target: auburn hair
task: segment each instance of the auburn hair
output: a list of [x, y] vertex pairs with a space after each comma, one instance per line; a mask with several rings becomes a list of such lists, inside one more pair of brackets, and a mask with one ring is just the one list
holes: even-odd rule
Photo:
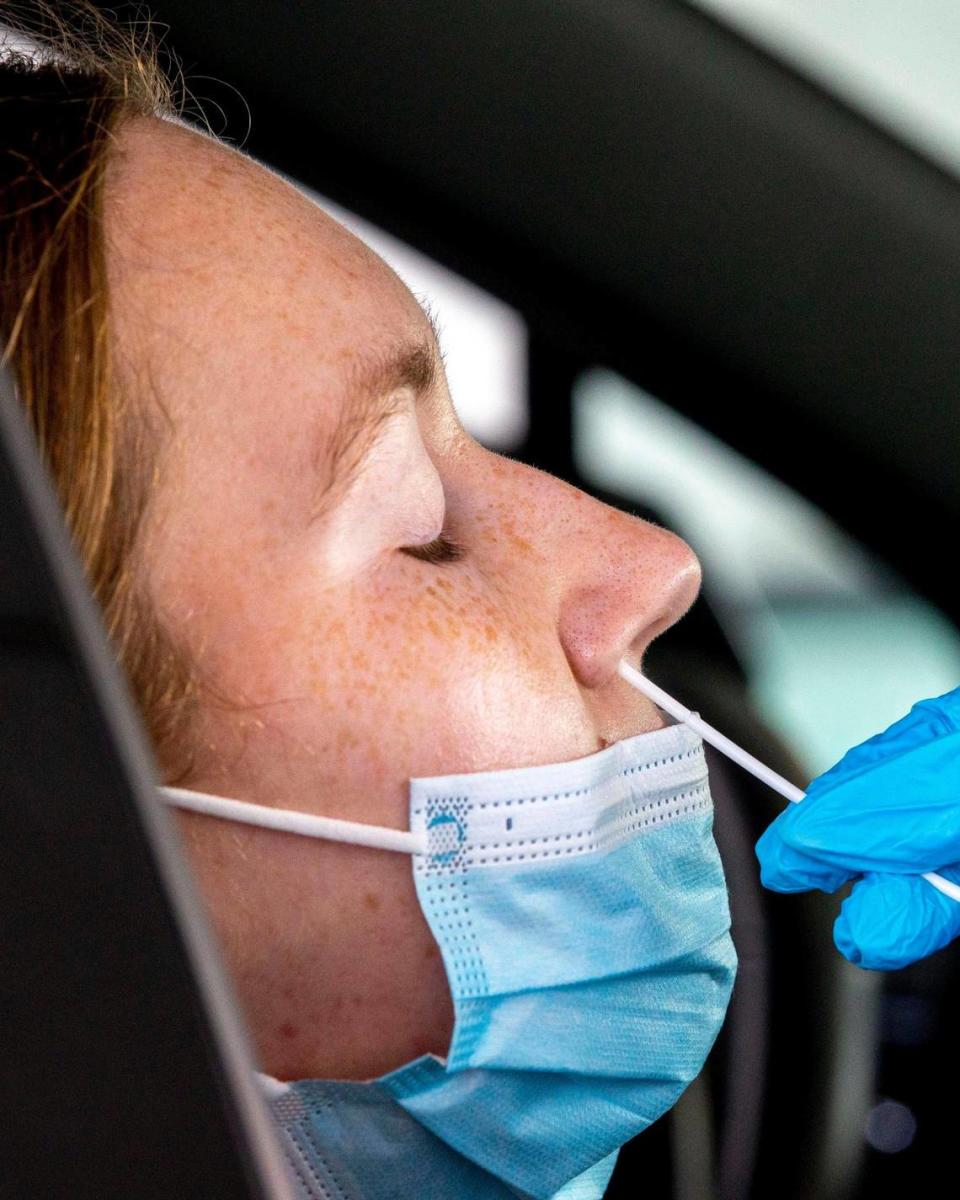
[[182, 74], [164, 65], [161, 46], [148, 19], [110, 20], [88, 2], [15, 4], [0, 2], [0, 361], [11, 366], [21, 400], [60, 499], [68, 527], [102, 613], [109, 638], [141, 712], [164, 778], [173, 783], [189, 773], [193, 759], [192, 724], [198, 691], [190, 664], [171, 640], [139, 585], [136, 564], [138, 537], [153, 478], [161, 431], [154, 412], [119, 371], [111, 335], [103, 216], [105, 170], [119, 130], [133, 115], [182, 118], [188, 97]]

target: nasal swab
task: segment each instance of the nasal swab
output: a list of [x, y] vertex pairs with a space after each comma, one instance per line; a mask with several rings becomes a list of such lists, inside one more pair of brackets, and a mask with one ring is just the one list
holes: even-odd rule
[[[690, 726], [708, 743], [793, 803], [798, 803], [806, 797], [804, 792], [754, 757], [702, 719], [698, 714], [688, 709], [622, 659], [618, 666], [618, 673], [627, 682], [645, 694], [666, 712]], [[923, 873], [923, 878], [945, 895], [960, 903], [960, 886], [933, 872]]]

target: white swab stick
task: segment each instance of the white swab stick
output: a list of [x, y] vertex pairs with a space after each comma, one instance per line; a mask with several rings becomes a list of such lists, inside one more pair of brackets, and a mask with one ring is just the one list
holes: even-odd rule
[[[624, 680], [645, 694], [663, 710], [691, 727], [708, 743], [793, 803], [798, 803], [806, 797], [804, 792], [750, 754], [706, 722], [696, 713], [688, 709], [630, 665], [621, 659], [617, 671]], [[923, 878], [944, 894], [960, 903], [960, 886], [933, 872], [923, 873]]]

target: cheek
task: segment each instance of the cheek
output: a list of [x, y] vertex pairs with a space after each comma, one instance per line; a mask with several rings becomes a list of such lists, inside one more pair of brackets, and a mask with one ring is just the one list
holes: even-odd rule
[[338, 728], [337, 745], [353, 760], [348, 766], [368, 776], [385, 756], [406, 775], [449, 769], [465, 739], [476, 740], [476, 728], [490, 722], [491, 713], [479, 698], [490, 693], [490, 680], [517, 680], [510, 638], [502, 627], [502, 613], [471, 584], [453, 583], [410, 560], [399, 567], [404, 583], [371, 587], [350, 606], [350, 615], [317, 622], [323, 629], [306, 657], [307, 687]]
[[[323, 583], [310, 554], [292, 550], [288, 560], [267, 568], [252, 559], [227, 588], [222, 575], [211, 598], [219, 618], [194, 631], [205, 647], [204, 661], [217, 693], [228, 703], [210, 705], [216, 728], [210, 740], [221, 760], [236, 748], [245, 792], [290, 805], [290, 795], [309, 795], [309, 809], [381, 823], [404, 825], [409, 777], [498, 768], [569, 757], [582, 749], [573, 740], [585, 722], [575, 689], [571, 689], [561, 650], [542, 605], [518, 589], [490, 584], [502, 577], [467, 560], [444, 571], [395, 552], [386, 554], [351, 582], [331, 586]], [[596, 747], [584, 740], [583, 754]]]
[[392, 588], [368, 597], [363, 620], [348, 631], [351, 639], [363, 628], [362, 644], [345, 646], [343, 660], [354, 669], [340, 679], [340, 695], [361, 697], [358, 714], [365, 718], [375, 712], [410, 769], [406, 776], [492, 769], [570, 755], [571, 741], [584, 723], [583, 707], [576, 689], [562, 686], [568, 674], [554, 631], [537, 605], [516, 595], [502, 596], [492, 591], [480, 574], [464, 562], [446, 572], [411, 565], [418, 583], [401, 591]]
[[517, 617], [484, 592], [470, 573], [458, 568], [456, 580], [405, 558], [364, 585], [326, 594], [322, 609], [315, 599], [290, 606], [289, 615], [268, 632], [262, 627], [247, 641], [248, 693], [255, 678], [264, 727], [259, 740], [266, 753], [289, 768], [299, 759], [352, 794], [351, 811], [379, 794], [392, 809], [378, 820], [404, 817], [409, 777], [483, 768], [496, 756], [499, 766], [517, 762], [518, 731], [529, 729], [528, 712], [543, 701], [544, 643], [518, 635]]

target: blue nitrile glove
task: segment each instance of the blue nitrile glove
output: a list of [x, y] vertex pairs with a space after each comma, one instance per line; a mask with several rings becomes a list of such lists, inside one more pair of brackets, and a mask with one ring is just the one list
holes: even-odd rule
[[921, 874], [932, 870], [960, 884], [960, 693], [959, 689], [916, 703], [907, 715], [885, 730], [850, 750], [835, 766], [812, 781], [802, 802], [789, 805], [759, 839], [756, 847], [763, 885], [783, 893], [817, 889], [830, 893], [859, 876], [836, 921], [833, 934], [838, 948], [851, 961], [873, 969], [896, 969], [938, 950], [960, 934], [960, 903], [938, 892]]

